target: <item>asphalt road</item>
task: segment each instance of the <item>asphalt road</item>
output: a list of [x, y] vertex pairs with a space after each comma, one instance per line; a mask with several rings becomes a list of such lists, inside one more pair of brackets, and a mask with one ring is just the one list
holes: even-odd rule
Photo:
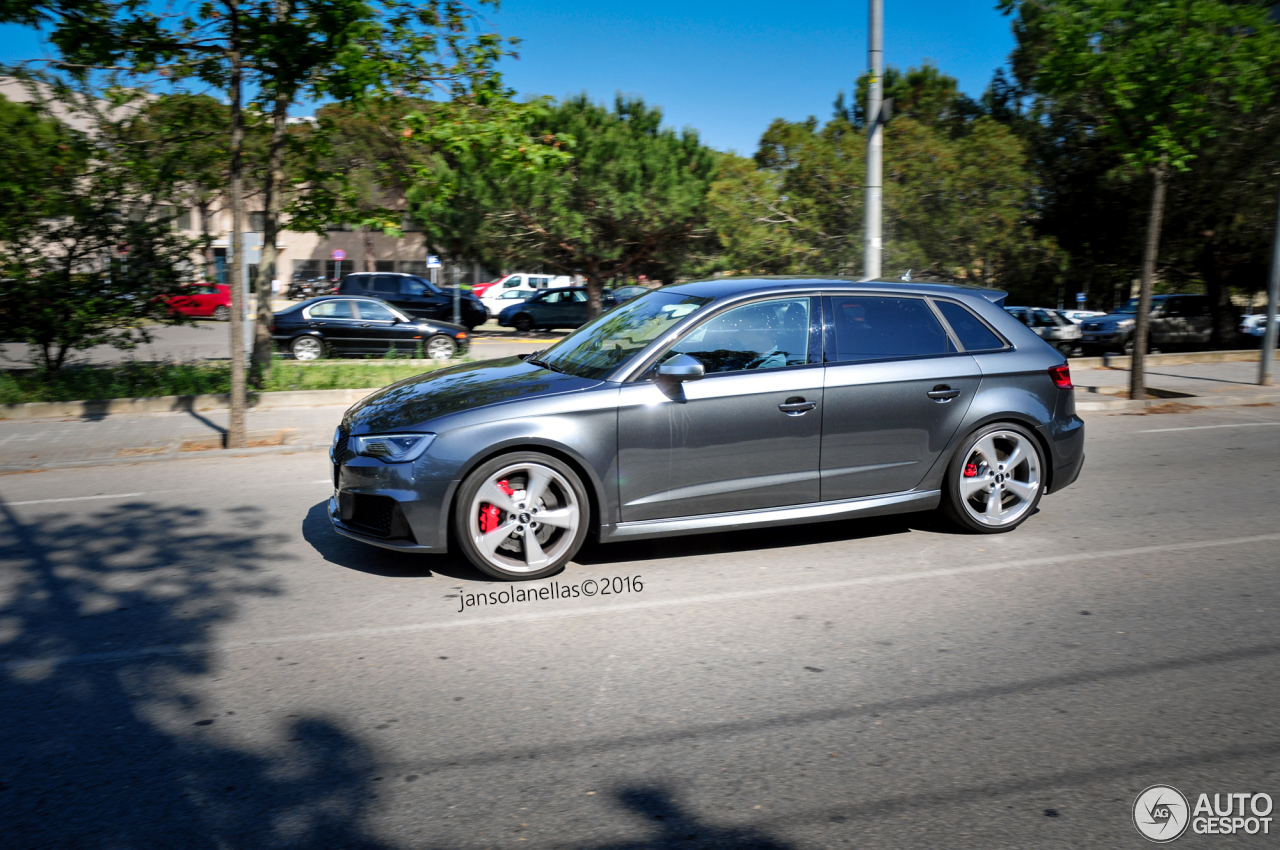
[[[1146, 847], [1130, 820], [1133, 798], [1148, 785], [1170, 783], [1188, 794], [1280, 792], [1280, 538], [1275, 501], [1280, 492], [1280, 408], [1255, 407], [1169, 415], [1091, 415], [1086, 470], [1076, 486], [1050, 498], [1018, 532], [994, 537], [952, 535], [924, 518], [883, 519], [595, 548], [548, 586], [596, 581], [597, 595], [460, 609], [460, 595], [501, 590], [452, 558], [386, 553], [334, 536], [323, 517], [329, 471], [322, 453], [166, 462], [0, 476], [0, 815], [5, 847], [216, 848], [496, 848]], [[1272, 836], [1183, 836], [1178, 847], [1275, 846]], [[604, 579], [624, 592], [602, 597]]]
[[[100, 364], [121, 362], [130, 359], [149, 361], [171, 360], [226, 359], [229, 355], [229, 324], [212, 321], [195, 321], [190, 324], [175, 326], [158, 326], [152, 329], [152, 341], [133, 349], [123, 350], [108, 346], [97, 346], [72, 355], [72, 362]], [[562, 337], [564, 333], [539, 332], [521, 335], [491, 323], [479, 327], [473, 337], [471, 355], [477, 359], [490, 359], [535, 351]], [[28, 363], [31, 355], [26, 345], [0, 343], [0, 368], [10, 368]], [[251, 340], [253, 323], [246, 326], [246, 337]]]

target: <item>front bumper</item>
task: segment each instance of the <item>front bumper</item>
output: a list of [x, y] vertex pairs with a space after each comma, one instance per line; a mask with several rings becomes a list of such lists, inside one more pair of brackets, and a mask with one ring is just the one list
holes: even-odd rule
[[1127, 341], [1129, 336], [1128, 332], [1118, 331], [1111, 332], [1099, 331], [1097, 332], [1084, 332], [1079, 339], [1080, 343], [1086, 345], [1120, 345]]
[[[449, 480], [425, 479], [416, 474], [414, 463], [388, 464], [376, 459], [356, 456], [334, 467], [335, 490], [328, 507], [329, 519], [337, 532], [353, 539], [394, 550], [443, 553], [448, 551], [447, 504], [456, 483]], [[382, 522], [370, 522], [369, 507], [381, 515]]]

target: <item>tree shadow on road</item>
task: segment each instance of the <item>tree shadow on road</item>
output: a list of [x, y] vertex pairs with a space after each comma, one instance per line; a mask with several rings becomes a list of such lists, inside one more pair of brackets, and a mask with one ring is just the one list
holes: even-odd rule
[[708, 824], [680, 808], [674, 801], [671, 794], [664, 789], [646, 786], [624, 789], [616, 795], [622, 806], [641, 818], [656, 832], [649, 838], [604, 845], [583, 845], [583, 850], [652, 850], [659, 848], [677, 847], [689, 850], [702, 850], [706, 848], [732, 848], [736, 850], [787, 850], [791, 845], [772, 838], [753, 828], [719, 827]]
[[263, 531], [253, 512], [220, 512], [136, 502], [92, 513], [43, 515], [26, 521], [0, 503], [0, 726], [6, 737], [0, 756], [0, 813], [5, 847], [218, 848], [379, 848], [363, 824], [374, 796], [366, 784], [375, 762], [368, 749], [341, 725], [323, 717], [280, 718], [259, 748], [228, 743], [240, 722], [264, 726], [257, 706], [236, 706], [237, 711], [216, 711], [194, 682], [206, 684], [227, 666], [209, 645], [218, 627], [234, 620], [241, 604], [252, 599], [283, 599], [282, 589], [267, 570], [279, 540]]
[[342, 536], [334, 530], [328, 516], [327, 501], [313, 505], [302, 522], [302, 536], [313, 549], [327, 561], [345, 568], [383, 577], [417, 577], [426, 578], [438, 575], [469, 582], [494, 582], [492, 578], [485, 575], [456, 553], [437, 554], [389, 550]]

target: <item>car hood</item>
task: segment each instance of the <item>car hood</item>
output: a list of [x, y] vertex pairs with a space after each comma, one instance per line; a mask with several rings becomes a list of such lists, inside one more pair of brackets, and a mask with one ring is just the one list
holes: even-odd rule
[[602, 382], [551, 371], [525, 362], [517, 356], [503, 359], [460, 365], [410, 378], [390, 385], [353, 405], [344, 416], [343, 425], [350, 434], [380, 433], [402, 428], [415, 427], [451, 414], [528, 399], [580, 391], [596, 386]]

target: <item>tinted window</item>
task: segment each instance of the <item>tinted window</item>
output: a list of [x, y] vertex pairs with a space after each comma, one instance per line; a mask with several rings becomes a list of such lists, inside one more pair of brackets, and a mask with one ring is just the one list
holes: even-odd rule
[[400, 278], [388, 275], [378, 275], [373, 280], [372, 291], [380, 293], [391, 294], [400, 294]]
[[1053, 328], [1058, 326], [1058, 322], [1052, 314], [1045, 310], [1034, 310], [1033, 315], [1034, 319], [1033, 326], [1038, 327], [1049, 327]]
[[938, 300], [935, 303], [966, 351], [976, 351], [997, 350], [1003, 348], [1003, 343], [987, 326], [966, 308], [954, 302]]
[[310, 317], [315, 318], [353, 319], [352, 302], [345, 300], [323, 302], [314, 306], [310, 310]]
[[572, 300], [578, 302], [584, 302], [588, 300], [588, 297], [586, 292], [579, 290], [577, 290], [572, 292]]
[[808, 297], [795, 299], [778, 299], [734, 308], [695, 329], [672, 348], [672, 353], [686, 354], [701, 362], [708, 373], [729, 372], [775, 368], [806, 363], [808, 358], [809, 324], [809, 301]]
[[383, 305], [372, 302], [359, 302], [358, 307], [361, 318], [366, 320], [385, 321], [392, 321], [398, 318], [390, 309]]
[[432, 293], [436, 289], [429, 283], [419, 278], [400, 278], [400, 293], [407, 295], [418, 296]]
[[560, 303], [568, 300], [569, 293], [558, 291], [554, 291], [547, 294], [540, 299], [543, 303], [554, 304]]
[[518, 276], [514, 276], [505, 281], [503, 285], [504, 288], [516, 288], [521, 286], [523, 280], [524, 279]]
[[542, 360], [571, 374], [586, 378], [601, 378], [614, 368], [625, 363], [645, 349], [652, 341], [679, 321], [700, 309], [711, 299], [678, 295], [673, 293], [651, 293], [597, 318], [565, 338], [543, 354]]
[[827, 352], [827, 361], [841, 362], [942, 354], [956, 351], [945, 331], [923, 299], [873, 296], [834, 296], [829, 299], [833, 312], [834, 354]]

